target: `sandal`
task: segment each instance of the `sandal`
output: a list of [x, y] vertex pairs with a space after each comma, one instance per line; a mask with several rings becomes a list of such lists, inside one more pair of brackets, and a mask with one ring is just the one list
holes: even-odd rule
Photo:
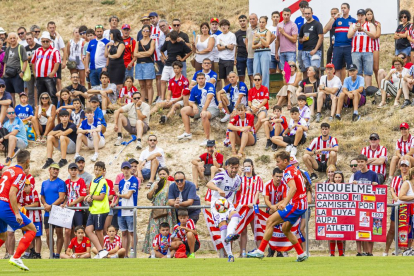
[[152, 182], [148, 182], [146, 186], [146, 189], [150, 189], [153, 183]]
[[399, 105], [399, 103], [398, 102], [394, 102], [394, 107], [398, 107]]
[[378, 109], [382, 108], [386, 106], [386, 103], [382, 103], [382, 101], [377, 107]]

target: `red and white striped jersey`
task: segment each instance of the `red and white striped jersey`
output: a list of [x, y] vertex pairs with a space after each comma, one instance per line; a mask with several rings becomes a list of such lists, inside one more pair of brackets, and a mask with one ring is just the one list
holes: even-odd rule
[[280, 185], [276, 186], [274, 185], [274, 181], [273, 179], [271, 180], [265, 184], [265, 196], [268, 196], [270, 201], [272, 205], [274, 205], [279, 202], [284, 198], [286, 197], [287, 193], [287, 187], [284, 183], [280, 183]]
[[[331, 136], [326, 140], [323, 140], [322, 136], [321, 136], [314, 138], [311, 143], [307, 149], [307, 150], [311, 152], [325, 148], [333, 148], [337, 146], [338, 146], [338, 144], [337, 139]], [[329, 155], [330, 151], [324, 151], [320, 154], [318, 154], [317, 153], [316, 158], [318, 161], [322, 161], [321, 158], [322, 154], [325, 154], [326, 156], [326, 161], [329, 157]]]
[[[398, 196], [399, 192], [400, 189], [403, 183], [402, 177], [401, 175], [399, 176], [395, 176], [392, 180], [391, 184], [391, 188], [394, 189], [396, 195]], [[394, 203], [395, 203], [394, 199], [393, 202]]]
[[[232, 120], [230, 122], [232, 125], [242, 127], [246, 126], [250, 126], [251, 127], [250, 131], [253, 135], [255, 134], [254, 119], [254, 115], [249, 113], [245, 113], [245, 118], [243, 119], [241, 119], [239, 115], [234, 116]], [[241, 135], [241, 132], [237, 131], [237, 135]]]
[[263, 191], [263, 181], [261, 177], [257, 175], [250, 177], [245, 177], [247, 176], [242, 177], [242, 181], [240, 190], [237, 191], [236, 196], [236, 202], [235, 206], [241, 205], [258, 204], [259, 202], [260, 201], [254, 202], [254, 198], [257, 192], [258, 193], [262, 193]]
[[[19, 202], [22, 207], [24, 207], [31, 204], [36, 202], [40, 202], [38, 194], [38, 192], [32, 188], [31, 192], [28, 194], [23, 190], [19, 199]], [[42, 220], [41, 211], [39, 210], [34, 210], [30, 211], [27, 211], [27, 217], [33, 222], [41, 222]]]
[[[83, 179], [79, 178], [78, 180], [74, 182], [69, 179], [68, 178], [65, 182], [67, 188], [66, 191], [66, 195], [68, 200], [67, 204], [71, 203], [77, 200], [79, 197], [88, 195], [87, 194], [86, 189], [86, 185]], [[78, 202], [74, 207], [82, 207], [82, 202]], [[81, 210], [77, 210], [75, 211], [79, 211]]]
[[[176, 237], [180, 239], [184, 242], [185, 241], [187, 241], [186, 232], [186, 231], [182, 229], [180, 230], [176, 229], [180, 226], [180, 224], [176, 224], [173, 229], [173, 232], [177, 231]], [[185, 227], [186, 227], [192, 230], [196, 230], [196, 227], [194, 222], [192, 219], [188, 219]], [[198, 235], [195, 235], [196, 240], [198, 240]]]
[[411, 136], [411, 134], [409, 134], [407, 141], [404, 141], [402, 137], [396, 141], [396, 149], [401, 155], [402, 156], [406, 155], [410, 150], [410, 149], [414, 147], [414, 143], [413, 139], [414, 137]]
[[307, 203], [307, 194], [306, 190], [305, 181], [300, 170], [298, 170], [295, 166], [291, 165], [289, 165], [284, 171], [282, 182], [286, 187], [287, 189], [286, 194], [290, 193], [289, 192], [289, 188], [288, 183], [293, 180], [297, 189], [290, 203], [295, 208], [303, 210], [307, 209], [308, 204]]
[[387, 148], [379, 145], [375, 151], [370, 148], [370, 146], [368, 146], [362, 149], [361, 154], [365, 155], [368, 159], [373, 158], [380, 158], [385, 157], [385, 162], [381, 165], [374, 165], [368, 164], [368, 169], [369, 169], [377, 173], [384, 175], [385, 178], [386, 174], [386, 170], [387, 154]]
[[[352, 41], [352, 52], [373, 52], [373, 39], [370, 38], [365, 32], [357, 30], [354, 35]], [[362, 26], [362, 29], [370, 32], [370, 23], [366, 21]], [[356, 24], [354, 23], [352, 27], [356, 29]]]
[[[373, 42], [373, 51], [379, 51], [380, 49], [380, 38], [376, 38], [378, 39], [374, 39]], [[380, 23], [377, 20], [375, 23], [376, 28]]]
[[[56, 49], [51, 46], [48, 49], [44, 50], [43, 47], [38, 48], [35, 52], [31, 60], [31, 64], [35, 64], [35, 73], [36, 77], [48, 77], [48, 75], [52, 72], [53, 68], [56, 63], [61, 63], [61, 58], [59, 50]], [[55, 77], [57, 77], [57, 74], [55, 74]]]
[[211, 190], [209, 189], [208, 188], [205, 196], [205, 201], [207, 202], [211, 202]]
[[122, 248], [121, 238], [119, 237], [121, 236], [115, 235], [113, 242], [110, 241], [110, 238], [107, 234], [104, 238], [104, 248], [108, 251], [109, 251], [116, 248], [117, 245], [119, 250], [120, 249]]
[[30, 182], [32, 190], [34, 189], [35, 185], [35, 179], [31, 174], [27, 174], [29, 175], [26, 175], [26, 180], [28, 180]]
[[153, 248], [158, 247], [158, 251], [163, 254], [167, 254], [168, 250], [168, 249], [171, 245], [171, 234], [168, 234], [168, 236], [164, 236], [160, 234], [158, 234], [154, 237], [153, 241], [153, 245], [152, 243]]
[[155, 49], [153, 59], [154, 57], [154, 61], [160, 61], [161, 59], [160, 46], [163, 46], [161, 45], [160, 44], [160, 37], [165, 35], [164, 34], [161, 30], [160, 31], [159, 24], [155, 25], [157, 26], [152, 25], [151, 28], [151, 39], [155, 41]]

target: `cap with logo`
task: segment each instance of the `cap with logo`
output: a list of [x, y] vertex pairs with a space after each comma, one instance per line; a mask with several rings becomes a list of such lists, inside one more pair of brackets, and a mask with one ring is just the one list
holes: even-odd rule
[[358, 70], [358, 67], [354, 64], [350, 64], [348, 68], [349, 71], [354, 71]]
[[361, 14], [366, 15], [366, 11], [364, 9], [360, 9], [357, 11], [357, 15]]
[[207, 147], [211, 147], [215, 146], [215, 140], [208, 140], [207, 143]]
[[131, 29], [130, 25], [128, 24], [123, 24], [121, 29]]
[[374, 138], [378, 140], [380, 139], [379, 135], [376, 133], [372, 133], [369, 138], [369, 139]]
[[26, 96], [27, 98], [27, 94], [24, 92], [23, 92], [19, 94], [19, 97]]
[[409, 129], [409, 127], [408, 123], [404, 122], [400, 124], [400, 129], [405, 128], [405, 129]]
[[127, 161], [124, 161], [121, 165], [121, 169], [126, 168], [124, 167], [131, 168], [131, 164]]
[[331, 68], [335, 69], [334, 64], [330, 63], [329, 63], [327, 64], [326, 64], [325, 68]]
[[215, 22], [219, 23], [219, 19], [214, 17], [215, 18], [211, 18], [210, 23]]
[[298, 163], [298, 160], [293, 156], [291, 156], [290, 159], [290, 163], [288, 164], [293, 165]]
[[410, 166], [410, 161], [406, 160], [405, 161], [404, 159], [400, 161], [400, 165], [403, 165]]

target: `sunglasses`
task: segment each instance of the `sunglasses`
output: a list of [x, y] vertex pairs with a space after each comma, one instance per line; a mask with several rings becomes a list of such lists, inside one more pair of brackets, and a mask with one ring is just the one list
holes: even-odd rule
[[149, 139], [148, 141], [152, 142], [156, 142], [158, 140], [154, 139]]
[[[400, 19], [405, 18], [407, 18], [407, 16], [403, 15], [405, 16], [401, 16]], [[20, 34], [19, 33], [19, 35], [20, 35]]]
[[86, 31], [82, 31], [84, 32], [80, 32], [80, 35], [82, 35], [86, 34]]
[[375, 141], [379, 139], [374, 138], [370, 138], [371, 141]]
[[[40, 31], [33, 31], [36, 33], [40, 33]], [[86, 33], [86, 32], [85, 31], [85, 33]]]
[[20, 33], [18, 33], [19, 36], [22, 35], [26, 34], [23, 32]]
[[356, 164], [351, 164], [350, 166], [351, 168], [359, 166]]
[[175, 182], [178, 183], [183, 183], [184, 181], [184, 179], [175, 179]]
[[14, 112], [7, 112], [8, 115], [14, 115], [16, 113]]
[[254, 81], [260, 81], [262, 79], [254, 79]]
[[41, 97], [42, 100], [48, 100], [50, 98], [48, 97]]
[[150, 31], [148, 30], [143, 30], [142, 32], [146, 33]]
[[181, 25], [179, 24], [173, 24], [174, 27], [179, 27]]
[[50, 41], [48, 40], [46, 41], [41, 41], [41, 43], [50, 43]]
[[296, 65], [290, 65], [291, 69], [292, 67], [295, 68], [296, 68]]
[[99, 28], [103, 28], [103, 25], [97, 25], [96, 24], [95, 29]]
[[7, 86], [3, 85], [0, 85], [0, 88], [5, 88]]
[[141, 99], [141, 97], [134, 97], [133, 100], [137, 100]]

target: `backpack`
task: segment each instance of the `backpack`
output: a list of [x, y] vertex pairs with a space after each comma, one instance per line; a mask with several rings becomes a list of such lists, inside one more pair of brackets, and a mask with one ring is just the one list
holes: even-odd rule
[[[4, 154], [6, 158], [8, 151], [8, 145], [9, 141], [8, 139], [4, 139], [2, 143], [4, 147]], [[9, 134], [9, 132], [6, 128], [2, 127], [1, 129], [0, 127], [0, 138], [2, 138], [8, 134]]]
[[186, 250], [186, 246], [183, 244], [181, 244], [175, 253], [174, 258], [187, 258]]

